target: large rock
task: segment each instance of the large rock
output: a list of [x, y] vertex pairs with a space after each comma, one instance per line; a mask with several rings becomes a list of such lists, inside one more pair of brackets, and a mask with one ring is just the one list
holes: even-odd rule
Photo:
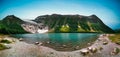
[[79, 52], [83, 55], [84, 55], [84, 56], [89, 54], [89, 50], [85, 49], [84, 49]]

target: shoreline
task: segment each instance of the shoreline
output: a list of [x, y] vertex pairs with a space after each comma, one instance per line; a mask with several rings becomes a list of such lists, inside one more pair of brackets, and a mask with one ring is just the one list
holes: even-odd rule
[[[98, 39], [90, 46], [85, 48], [83, 48], [79, 50], [73, 51], [68, 51], [70, 52], [66, 51], [65, 52], [63, 51], [57, 51], [51, 48], [39, 45], [31, 44], [29, 44], [23, 41], [16, 41], [15, 43], [9, 44], [8, 45], [12, 47], [9, 49], [1, 50], [0, 52], [0, 56], [3, 57], [87, 57], [85, 56], [92, 57], [112, 57], [110, 56], [116, 57], [120, 57], [120, 53], [116, 55], [112, 55], [111, 53], [114, 48], [116, 47], [120, 48], [119, 46], [120, 46], [120, 45], [119, 45], [116, 44], [111, 42], [108, 37], [109, 33], [108, 36], [106, 33], [106, 36], [102, 36], [105, 34], [101, 34], [103, 35], [100, 35]], [[84, 55], [80, 52], [87, 52], [89, 47], [89, 49], [92, 48], [96, 48], [97, 50], [97, 51], [93, 53], [89, 52], [89, 54], [85, 55]], [[103, 42], [105, 41], [109, 42], [108, 43], [104, 45]], [[99, 50], [100, 47], [102, 47], [102, 50]]]

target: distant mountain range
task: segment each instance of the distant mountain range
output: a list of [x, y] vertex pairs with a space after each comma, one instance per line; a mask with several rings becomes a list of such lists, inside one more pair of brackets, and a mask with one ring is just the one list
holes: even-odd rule
[[47, 15], [39, 16], [33, 20], [31, 21], [36, 23], [32, 23], [24, 21], [17, 17], [13, 15], [9, 15], [4, 18], [2, 18], [4, 19], [0, 21], [0, 33], [8, 33], [12, 34], [17, 33], [26, 33], [30, 32], [31, 34], [31, 31], [35, 33], [37, 33], [37, 30], [41, 29], [41, 30], [46, 28], [46, 27], [48, 28], [48, 32], [59, 33], [84, 33], [88, 32], [92, 33], [90, 32], [106, 33], [112, 33], [114, 32], [111, 28], [106, 25], [95, 15], [88, 16], [76, 15], [63, 15], [57, 14], [53, 14], [51, 15]]

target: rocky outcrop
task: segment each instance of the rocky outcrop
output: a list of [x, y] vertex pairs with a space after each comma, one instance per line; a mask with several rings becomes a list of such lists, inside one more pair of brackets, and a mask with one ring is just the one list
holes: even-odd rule
[[32, 33], [44, 33], [48, 31], [48, 27], [41, 23], [33, 23], [27, 22], [23, 24], [21, 24], [21, 25], [25, 31]]

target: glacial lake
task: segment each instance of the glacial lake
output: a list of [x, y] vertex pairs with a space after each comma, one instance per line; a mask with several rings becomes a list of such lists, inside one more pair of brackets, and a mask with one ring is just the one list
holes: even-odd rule
[[17, 34], [11, 35], [12, 37], [19, 38], [23, 38], [25, 42], [32, 44], [34, 44], [36, 42], [41, 42], [43, 46], [49, 47], [59, 51], [69, 51], [78, 50], [85, 47], [90, 46], [93, 42], [94, 44], [94, 41], [98, 38], [99, 34], [95, 33], [45, 33], [41, 34]]

